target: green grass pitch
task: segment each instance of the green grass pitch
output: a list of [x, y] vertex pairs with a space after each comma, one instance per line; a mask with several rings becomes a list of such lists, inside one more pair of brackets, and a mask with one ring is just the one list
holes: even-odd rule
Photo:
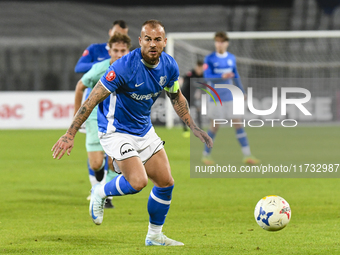
[[[196, 254], [340, 254], [340, 180], [335, 178], [190, 178], [190, 140], [182, 137], [180, 127], [169, 130], [157, 127], [156, 131], [162, 139], [166, 141], [165, 147], [171, 164], [175, 185], [171, 207], [163, 231], [168, 237], [184, 242], [185, 247], [144, 247], [144, 241], [148, 226], [147, 201], [152, 186], [151, 182], [143, 191], [135, 195], [113, 198], [115, 209], [105, 211], [103, 224], [99, 226], [93, 224], [88, 213], [88, 202], [86, 198], [89, 193], [90, 186], [87, 173], [84, 134], [77, 134], [75, 146], [70, 156], [66, 156], [60, 160], [53, 160], [51, 150], [52, 146], [66, 130], [0, 130], [0, 254]], [[293, 129], [275, 128], [246, 128], [253, 152], [265, 163], [313, 162], [340, 163], [339, 126], [328, 127], [298, 127]], [[268, 232], [260, 228], [255, 221], [253, 213], [256, 204], [261, 197], [274, 194], [281, 196], [289, 202], [292, 210], [292, 219], [286, 228], [277, 232]], [[241, 159], [240, 151], [234, 136], [230, 133], [230, 142], [233, 147], [228, 155], [232, 163], [238, 164]], [[203, 145], [198, 143], [197, 148], [202, 149]]]

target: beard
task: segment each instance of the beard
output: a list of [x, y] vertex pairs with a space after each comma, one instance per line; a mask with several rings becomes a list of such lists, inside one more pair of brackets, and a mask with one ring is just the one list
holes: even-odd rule
[[152, 54], [148, 51], [144, 52], [142, 52], [142, 56], [144, 60], [148, 63], [153, 65], [158, 63], [160, 55], [162, 54], [160, 53], [156, 50], [154, 50], [158, 52], [156, 54]]

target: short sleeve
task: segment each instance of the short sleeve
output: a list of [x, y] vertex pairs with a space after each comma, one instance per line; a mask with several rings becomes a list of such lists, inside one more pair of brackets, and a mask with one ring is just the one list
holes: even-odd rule
[[120, 86], [124, 84], [127, 78], [128, 70], [125, 65], [126, 64], [126, 60], [125, 55], [123, 58], [119, 59], [112, 64], [107, 70], [104, 75], [100, 78], [101, 83], [111, 92], [113, 92], [119, 88]]
[[179, 69], [177, 64], [175, 60], [171, 58], [172, 62], [171, 65], [172, 69], [171, 72], [172, 74], [169, 82], [164, 89], [165, 90], [170, 93], [177, 93], [179, 89], [179, 84], [178, 80], [179, 76]]
[[82, 82], [86, 87], [93, 88], [94, 84], [93, 86], [93, 79], [92, 81], [93, 73], [93, 68], [91, 68], [88, 72], [83, 75], [81, 79]]

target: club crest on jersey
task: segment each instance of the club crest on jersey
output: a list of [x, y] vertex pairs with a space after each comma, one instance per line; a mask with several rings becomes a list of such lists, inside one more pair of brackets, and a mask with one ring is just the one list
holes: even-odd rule
[[86, 51], [85, 49], [82, 55], [83, 57], [88, 55], [89, 53], [89, 52], [86, 48]]
[[113, 81], [116, 77], [116, 75], [114, 71], [111, 71], [107, 73], [106, 78], [107, 81]]
[[229, 66], [233, 66], [233, 61], [230, 59], [229, 58], [227, 62]]
[[167, 76], [161, 76], [160, 78], [159, 85], [163, 86], [166, 82], [167, 80]]

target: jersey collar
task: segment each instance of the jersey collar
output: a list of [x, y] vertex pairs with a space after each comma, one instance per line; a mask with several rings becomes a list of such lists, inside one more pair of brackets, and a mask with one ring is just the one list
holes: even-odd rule
[[224, 58], [228, 56], [228, 52], [223, 52], [225, 53], [221, 54], [217, 52], [216, 51], [216, 56], [220, 58]]
[[160, 61], [156, 64], [154, 65], [148, 64], [142, 57], [141, 61], [146, 67], [151, 68], [155, 68], [159, 65]]

